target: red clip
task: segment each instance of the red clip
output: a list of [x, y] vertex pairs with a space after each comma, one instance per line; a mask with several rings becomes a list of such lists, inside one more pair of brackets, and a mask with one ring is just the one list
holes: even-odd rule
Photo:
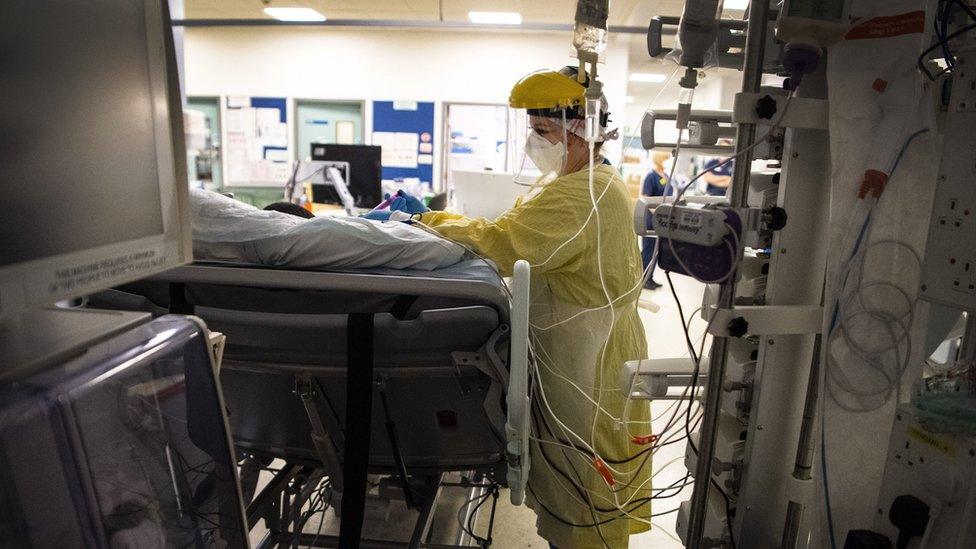
[[605, 463], [600, 457], [594, 459], [594, 465], [597, 470], [605, 480], [610, 487], [614, 486], [616, 482], [611, 472]]
[[651, 444], [660, 439], [659, 435], [649, 434], [651, 435], [636, 435], [632, 437], [632, 444], [642, 445]]
[[876, 78], [872, 84], [872, 89], [880, 93], [885, 92], [888, 82], [885, 80], [880, 78]]
[[875, 198], [879, 198], [884, 190], [888, 179], [888, 175], [879, 171], [870, 169], [865, 171], [864, 175], [858, 196], [859, 199], [863, 199], [870, 194]]

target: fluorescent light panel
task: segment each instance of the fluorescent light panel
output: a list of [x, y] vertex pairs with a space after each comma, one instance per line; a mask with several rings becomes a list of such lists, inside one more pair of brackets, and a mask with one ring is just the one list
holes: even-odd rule
[[522, 22], [522, 17], [520, 13], [512, 12], [498, 12], [472, 11], [467, 14], [471, 23], [478, 24], [511, 25], [520, 25]]
[[631, 73], [629, 79], [630, 81], [648, 83], [661, 83], [667, 81], [667, 76], [663, 74], [653, 73]]
[[269, 7], [262, 10], [268, 15], [281, 21], [290, 22], [321, 22], [326, 20], [325, 16], [313, 9], [301, 7]]
[[723, 9], [736, 10], [745, 10], [749, 4], [749, 0], [726, 0], [723, 5]]

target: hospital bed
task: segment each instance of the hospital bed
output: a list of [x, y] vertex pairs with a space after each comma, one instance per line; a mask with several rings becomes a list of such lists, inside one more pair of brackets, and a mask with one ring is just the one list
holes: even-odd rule
[[520, 504], [527, 474], [527, 335], [528, 265], [520, 261], [510, 294], [491, 266], [481, 261], [467, 261], [436, 271], [378, 269], [327, 272], [283, 270], [232, 264], [195, 264], [91, 297], [91, 306], [196, 315], [227, 337], [220, 373], [232, 436], [239, 455], [249, 464], [283, 460], [286, 464], [256, 497], [251, 475], [241, 472], [251, 529], [263, 517], [269, 530], [262, 547], [295, 539], [305, 546], [314, 540], [288, 530], [295, 508], [301, 508], [301, 483], [325, 476], [331, 480], [332, 504], [341, 507], [341, 535], [316, 537], [315, 546], [342, 546], [359, 534], [366, 505], [366, 475], [385, 477], [379, 493], [395, 491], [420, 514], [409, 542], [400, 545], [364, 540], [362, 547], [423, 547], [445, 472], [469, 471], [471, 493], [484, 493], [489, 482], [511, 486], [513, 501]]

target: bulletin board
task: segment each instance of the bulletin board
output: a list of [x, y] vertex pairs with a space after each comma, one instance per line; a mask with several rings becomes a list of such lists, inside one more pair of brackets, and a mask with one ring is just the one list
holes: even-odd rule
[[226, 164], [225, 186], [236, 187], [282, 187], [290, 177], [289, 146], [289, 133], [287, 129], [287, 102], [285, 98], [231, 96], [225, 98], [224, 123], [226, 134], [223, 152]]
[[416, 178], [429, 185], [433, 185], [433, 161], [435, 153], [434, 124], [434, 102], [396, 101], [373, 101], [373, 123], [372, 144], [382, 146], [382, 178], [386, 180]]

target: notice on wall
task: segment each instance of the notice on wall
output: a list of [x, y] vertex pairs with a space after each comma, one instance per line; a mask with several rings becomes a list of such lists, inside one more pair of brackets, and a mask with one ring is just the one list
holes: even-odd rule
[[418, 168], [418, 154], [419, 134], [406, 132], [373, 132], [373, 145], [378, 145], [382, 148], [381, 157], [381, 163], [383, 167], [404, 168]]
[[341, 144], [355, 144], [355, 124], [351, 121], [337, 121], [335, 125], [336, 135], [336, 143]]
[[285, 99], [268, 98], [228, 97], [224, 119], [227, 135], [224, 152], [227, 163], [227, 186], [283, 186], [289, 177], [288, 138], [287, 124], [285, 120]]

